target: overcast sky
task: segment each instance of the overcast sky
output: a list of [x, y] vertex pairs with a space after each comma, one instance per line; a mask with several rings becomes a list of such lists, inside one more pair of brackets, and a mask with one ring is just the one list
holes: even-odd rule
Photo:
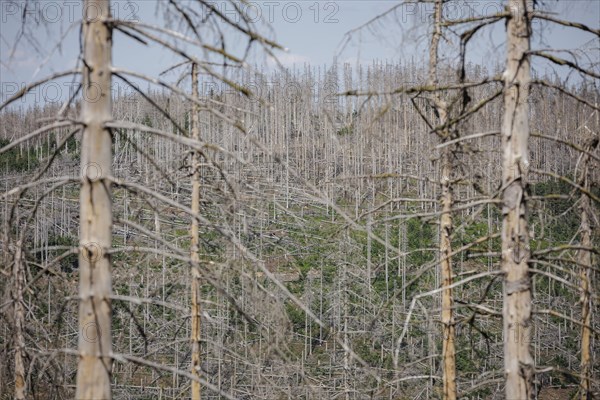
[[[246, 7], [249, 15], [258, 21], [259, 28], [267, 35], [288, 48], [288, 52], [278, 52], [278, 58], [284, 65], [301, 67], [305, 63], [316, 65], [331, 64], [335, 56], [339, 62], [368, 64], [374, 60], [402, 62], [412, 59], [419, 63], [427, 59], [424, 51], [427, 46], [426, 31], [431, 11], [430, 6], [403, 4], [397, 1], [366, 1], [362, 0], [328, 1], [304, 1], [250, 1]], [[75, 67], [79, 49], [78, 24], [82, 14], [82, 7], [79, 2], [68, 0], [29, 2], [26, 35], [21, 35], [21, 23], [26, 2], [0, 0], [0, 61], [1, 101], [25, 82], [41, 78], [51, 73]], [[142, 46], [117, 31], [114, 37], [113, 61], [115, 65], [155, 75], [181, 59], [155, 46]], [[586, 49], [581, 53], [593, 61], [599, 63], [599, 39], [574, 29], [559, 27], [537, 22], [533, 46], [537, 48]], [[557, 17], [583, 23], [598, 29], [600, 24], [600, 1], [574, 0], [547, 0], [542, 3], [544, 9], [554, 11]], [[504, 23], [498, 23], [493, 27], [478, 33], [480, 39], [469, 48], [469, 58], [472, 62], [489, 66], [504, 57]], [[163, 24], [163, 15], [155, 0], [111, 1], [114, 18], [141, 21], [154, 24]], [[489, 15], [502, 10], [503, 2], [481, 0], [449, 1], [445, 8], [446, 17], [451, 20], [477, 15]], [[39, 93], [28, 96], [27, 104], [53, 97], [57, 87], [46, 87], [46, 93]], [[252, 57], [251, 63], [270, 68], [275, 64], [261, 53]], [[376, 22], [354, 32], [349, 36], [344, 35], [395, 6], [395, 10]], [[224, 1], [213, 1], [223, 12], [231, 12], [232, 6]], [[448, 36], [448, 44], [456, 45], [456, 37]], [[548, 69], [547, 65], [537, 64], [536, 69]]]

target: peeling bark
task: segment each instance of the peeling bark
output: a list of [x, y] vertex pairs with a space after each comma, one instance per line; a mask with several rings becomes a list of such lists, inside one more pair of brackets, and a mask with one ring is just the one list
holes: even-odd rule
[[[452, 210], [453, 194], [451, 179], [453, 171], [452, 152], [451, 146], [445, 146], [442, 150], [440, 161], [441, 167], [441, 176], [440, 180], [442, 213], [440, 217], [440, 240], [439, 244], [440, 272], [442, 282], [441, 307], [442, 338], [443, 390], [443, 400], [455, 400], [457, 396], [456, 379], [455, 330], [453, 310], [453, 291], [450, 287], [453, 281], [451, 236], [453, 228]], [[434, 28], [430, 45], [429, 72], [428, 84], [433, 87], [438, 86], [438, 79], [437, 75], [439, 43], [442, 36], [442, 17], [444, 0], [436, 0], [434, 11]], [[439, 123], [444, 127], [448, 122], [448, 104], [437, 94], [433, 100], [439, 119]], [[443, 143], [451, 139], [451, 130], [447, 126], [440, 134]]]
[[451, 255], [452, 251], [451, 242], [451, 237], [453, 226], [452, 216], [451, 212], [453, 199], [452, 188], [450, 183], [451, 165], [449, 150], [445, 148], [442, 155], [442, 207], [443, 213], [440, 220], [441, 226], [440, 249], [442, 286], [445, 288], [442, 292], [442, 309], [441, 320], [443, 328], [442, 346], [443, 368], [443, 399], [448, 400], [455, 400], [457, 396], [456, 392], [457, 390], [456, 385], [455, 324], [453, 312], [453, 290], [449, 287], [453, 282], [452, 276], [453, 272]]
[[528, 148], [529, 132], [528, 116], [529, 112], [528, 103], [530, 80], [530, 63], [528, 53], [530, 46], [530, 24], [527, 0], [509, 0], [510, 14], [507, 25], [507, 65], [504, 77], [505, 82], [504, 101], [504, 115], [502, 131], [503, 169], [502, 201], [503, 199], [502, 252], [501, 264], [504, 277], [503, 314], [505, 386], [506, 399], [525, 400], [534, 398], [533, 388], [534, 364], [530, 351], [531, 310], [532, 304], [531, 281], [528, 264], [530, 257], [527, 203]]

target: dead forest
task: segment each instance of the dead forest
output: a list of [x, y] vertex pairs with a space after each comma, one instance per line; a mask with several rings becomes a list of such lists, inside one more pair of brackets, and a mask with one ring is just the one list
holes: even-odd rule
[[[244, 13], [243, 2], [232, 2], [239, 18], [221, 12], [214, 2], [173, 0], [160, 5], [165, 16], [163, 25], [112, 17], [109, 0], [84, 0], [100, 13], [80, 21], [81, 52], [76, 68], [33, 81], [0, 102], [0, 399], [193, 399], [477, 399], [538, 400], [600, 398], [599, 306], [600, 100], [600, 28], [566, 20], [546, 10], [543, 1], [507, 0], [498, 13], [448, 20], [444, 15], [445, 0], [427, 2], [431, 15], [424, 30], [425, 56], [398, 61], [375, 60], [358, 66], [333, 59], [329, 65], [298, 65], [262, 71], [245, 61], [250, 51], [276, 56], [285, 46]], [[172, 68], [155, 77], [113, 63], [112, 45], [117, 41], [158, 45], [175, 58]], [[590, 37], [590, 54], [536, 47], [540, 23], [583, 31]], [[498, 63], [491, 67], [474, 64], [468, 56], [471, 44], [486, 41], [481, 32], [495, 24], [502, 28], [504, 47]], [[31, 90], [60, 79], [74, 79], [76, 90], [59, 102], [32, 105], [19, 102]]]

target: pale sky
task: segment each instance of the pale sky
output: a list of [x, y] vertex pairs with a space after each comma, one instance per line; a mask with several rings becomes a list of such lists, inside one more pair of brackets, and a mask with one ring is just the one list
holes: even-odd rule
[[[430, 6], [403, 4], [397, 1], [367, 1], [363, 0], [323, 1], [304, 1], [250, 1], [246, 7], [249, 15], [257, 20], [260, 30], [287, 48], [288, 52], [279, 52], [278, 57], [283, 65], [301, 68], [304, 63], [315, 65], [331, 65], [335, 56], [339, 62], [368, 64], [375, 60], [397, 62], [413, 59], [419, 62], [426, 60], [426, 37]], [[27, 33], [14, 45], [20, 31], [25, 1], [0, 0], [0, 103], [17, 87], [55, 72], [75, 67], [79, 48], [77, 20], [81, 18], [82, 6], [78, 1], [56, 0], [29, 1]], [[144, 46], [116, 31], [114, 37], [113, 64], [118, 66], [155, 76], [182, 58], [155, 46]], [[537, 22], [533, 48], [584, 49], [580, 54], [599, 68], [600, 54], [599, 39], [574, 29], [554, 26]], [[556, 13], [556, 17], [584, 23], [598, 30], [600, 23], [600, 1], [586, 0], [547, 0], [542, 2], [542, 8]], [[493, 27], [482, 30], [469, 48], [469, 61], [490, 66], [504, 57], [504, 25], [501, 21]], [[115, 18], [140, 21], [151, 24], [161, 24], [163, 14], [157, 7], [157, 0], [112, 1], [112, 11]], [[446, 5], [445, 14], [450, 21], [475, 15], [489, 15], [502, 10], [504, 1], [472, 0], [452, 0]], [[54, 94], [69, 87], [63, 80], [56, 87], [48, 86], [41, 92], [28, 96], [27, 104], [59, 96]], [[353, 33], [349, 40], [343, 35], [395, 6], [399, 6], [380, 21]], [[262, 54], [249, 59], [251, 63], [272, 68], [274, 63]], [[212, 1], [225, 13], [231, 12], [232, 6], [224, 1]], [[550, 70], [547, 64], [538, 63], [533, 68]], [[456, 36], [448, 36], [448, 44], [456, 45]]]

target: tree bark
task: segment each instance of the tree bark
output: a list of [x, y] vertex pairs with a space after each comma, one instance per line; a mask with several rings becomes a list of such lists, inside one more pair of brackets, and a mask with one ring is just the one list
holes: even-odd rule
[[[581, 400], [589, 400], [592, 398], [591, 385], [591, 327], [591, 321], [592, 312], [590, 291], [591, 293], [591, 286], [590, 282], [591, 278], [591, 252], [587, 250], [580, 250], [578, 256], [578, 262], [580, 267], [581, 295], [582, 330], [581, 335], [581, 380], [580, 384]], [[591, 231], [588, 214], [590, 206], [590, 202], [589, 198], [586, 194], [582, 194], [580, 207], [581, 213], [581, 221], [580, 225], [581, 233], [581, 246], [588, 248], [593, 247], [591, 236]]]
[[[580, 201], [580, 211], [581, 219], [580, 223], [581, 239], [581, 246], [585, 248], [578, 251], [577, 258], [580, 270], [581, 300], [581, 316], [582, 327], [580, 348], [581, 352], [580, 391], [580, 400], [590, 400], [592, 396], [591, 376], [592, 370], [591, 344], [592, 336], [591, 326], [592, 320], [591, 273], [592, 259], [592, 253], [587, 248], [593, 248], [592, 237], [592, 229], [590, 223], [591, 205], [589, 196], [582, 191]], [[585, 189], [589, 191], [590, 187], [588, 176], [588, 172], [589, 155], [583, 154], [581, 163], [582, 173], [579, 184]], [[592, 152], [597, 145], [598, 141], [597, 137], [591, 137], [590, 144], [586, 150]]]
[[[191, 297], [191, 327], [192, 359], [191, 372], [194, 377], [199, 377], [200, 366], [201, 338], [201, 316], [200, 293], [199, 248], [199, 226], [197, 218], [192, 218], [191, 227], [191, 252], [192, 268]], [[200, 155], [198, 151], [192, 151], [192, 190], [191, 209], [196, 216], [199, 213], [200, 197]], [[191, 127], [192, 138], [196, 140], [200, 140], [199, 127], [199, 105], [195, 101], [192, 106]], [[196, 63], [192, 63], [192, 96], [197, 100], [199, 96], [198, 91], [198, 67]], [[199, 381], [193, 380], [191, 384], [191, 396], [192, 400], [200, 400], [201, 396], [201, 387]]]
[[453, 273], [451, 255], [452, 251], [451, 242], [451, 236], [453, 228], [453, 224], [451, 211], [452, 207], [453, 199], [452, 187], [450, 181], [452, 169], [449, 146], [443, 148], [442, 161], [442, 209], [443, 213], [440, 220], [440, 248], [442, 285], [444, 288], [442, 292], [442, 313], [441, 318], [443, 330], [442, 346], [443, 368], [443, 399], [450, 400], [456, 400], [456, 394], [455, 333], [454, 317], [453, 312], [453, 294], [452, 289], [448, 287], [453, 283], [452, 275]]
[[[439, 246], [440, 272], [443, 288], [441, 297], [442, 349], [443, 375], [442, 379], [443, 385], [443, 400], [455, 400], [457, 395], [456, 388], [455, 341], [455, 331], [453, 311], [453, 295], [451, 287], [453, 270], [451, 255], [452, 251], [451, 238], [453, 227], [452, 213], [453, 195], [451, 180], [453, 170], [451, 146], [445, 146], [442, 150], [440, 161], [441, 169], [440, 173], [441, 199], [442, 213], [440, 217], [440, 239]], [[430, 48], [428, 85], [433, 86], [438, 86], [438, 58], [439, 44], [442, 34], [442, 16], [444, 0], [436, 0], [434, 11], [434, 24]], [[444, 126], [448, 121], [448, 104], [437, 94], [434, 100], [434, 106], [439, 116], [439, 123]], [[451, 139], [450, 128], [446, 127], [440, 134], [443, 143]]]
[[82, 118], [84, 125], [81, 152], [80, 233], [79, 272], [80, 276], [79, 289], [80, 300], [79, 311], [79, 359], [77, 375], [76, 400], [106, 400], [111, 398], [112, 341], [111, 334], [111, 259], [108, 251], [112, 244], [112, 215], [111, 184], [107, 178], [111, 176], [112, 150], [112, 137], [105, 124], [112, 119], [111, 70], [112, 32], [105, 19], [110, 18], [109, 0], [87, 0], [84, 4], [83, 46], [84, 56]]
[[14, 316], [15, 332], [14, 340], [15, 352], [14, 365], [15, 369], [14, 373], [15, 381], [15, 400], [24, 400], [26, 396], [25, 371], [23, 359], [23, 354], [25, 347], [24, 334], [23, 336], [24, 326], [24, 309], [23, 292], [25, 284], [25, 272], [22, 257], [22, 241], [18, 240], [15, 246], [13, 271], [14, 283], [13, 301], [14, 303]]
[[534, 398], [533, 387], [534, 364], [529, 348], [531, 324], [531, 281], [529, 269], [530, 252], [527, 207], [527, 187], [529, 126], [528, 121], [529, 114], [528, 101], [530, 81], [530, 63], [528, 53], [530, 46], [530, 22], [528, 14], [528, 0], [509, 0], [510, 14], [507, 25], [507, 64], [504, 76], [505, 85], [504, 98], [504, 114], [502, 130], [503, 166], [502, 198], [503, 202], [502, 249], [501, 267], [504, 274], [503, 307], [504, 360], [506, 383], [505, 391], [507, 400], [525, 400]]

